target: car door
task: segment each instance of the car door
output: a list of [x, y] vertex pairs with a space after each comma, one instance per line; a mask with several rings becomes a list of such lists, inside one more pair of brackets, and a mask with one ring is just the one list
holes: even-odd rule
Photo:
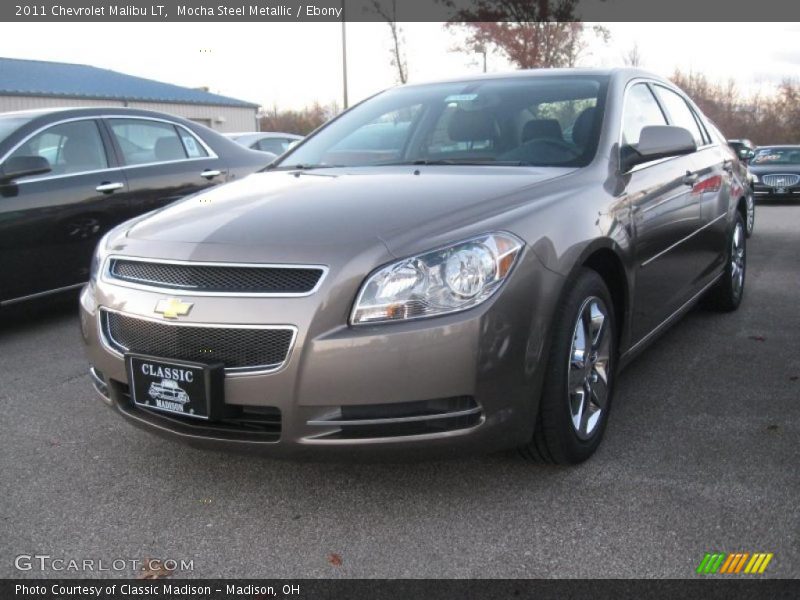
[[87, 280], [93, 250], [101, 236], [128, 216], [125, 179], [109, 149], [109, 142], [95, 118], [85, 118], [56, 123], [32, 134], [5, 157], [40, 156], [48, 160], [52, 171], [42, 175], [21, 178], [0, 186], [0, 303], [81, 284]]
[[705, 284], [709, 276], [716, 273], [724, 260], [727, 235], [726, 214], [729, 205], [735, 157], [718, 143], [713, 143], [708, 132], [699, 116], [683, 96], [663, 85], [653, 85], [654, 90], [666, 113], [671, 125], [683, 127], [691, 132], [699, 149], [692, 159], [694, 163], [693, 180], [690, 201], [698, 206], [700, 214], [700, 222], [690, 237], [683, 242], [687, 246], [686, 251], [692, 254], [696, 263], [695, 278], [692, 283], [693, 290], [698, 290]]
[[105, 118], [105, 122], [118, 154], [129, 188], [131, 216], [154, 210], [188, 195], [224, 182], [227, 176], [227, 165], [196, 135], [181, 124], [165, 120], [125, 116]]
[[[633, 343], [639, 341], [654, 329], [686, 300], [697, 270], [697, 258], [690, 244], [683, 243], [702, 223], [700, 206], [691, 195], [696, 176], [695, 156], [691, 154], [637, 165], [623, 175], [624, 189], [631, 211], [631, 224], [635, 265], [635, 282], [631, 331]], [[649, 83], [639, 81], [628, 88], [624, 104], [620, 151], [625, 152], [627, 146], [636, 146], [643, 126], [668, 124], [665, 112], [657, 100]]]

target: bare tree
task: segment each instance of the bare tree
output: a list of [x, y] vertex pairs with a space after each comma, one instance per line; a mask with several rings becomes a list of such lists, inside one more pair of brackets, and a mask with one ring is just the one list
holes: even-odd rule
[[408, 66], [404, 55], [403, 48], [405, 44], [405, 40], [402, 29], [397, 23], [396, 18], [397, 11], [396, 0], [389, 0], [391, 8], [388, 11], [383, 5], [383, 0], [372, 0], [373, 10], [388, 24], [392, 38], [393, 43], [391, 65], [397, 69], [397, 76], [399, 83], [403, 84], [407, 83], [408, 77]]
[[338, 104], [334, 103], [326, 107], [317, 102], [300, 110], [279, 110], [276, 105], [259, 115], [260, 131], [275, 131], [305, 135], [311, 132], [334, 116], [338, 110]]
[[634, 42], [633, 46], [629, 50], [623, 54], [623, 62], [626, 66], [635, 67], [640, 67], [642, 64], [642, 57], [640, 51], [638, 42]]
[[688, 94], [728, 138], [748, 138], [759, 144], [796, 143], [800, 136], [800, 82], [788, 79], [781, 82], [774, 94], [763, 95], [759, 92], [743, 97], [732, 80], [722, 83], [710, 81], [705, 75], [697, 73], [686, 73], [676, 70], [670, 79]]

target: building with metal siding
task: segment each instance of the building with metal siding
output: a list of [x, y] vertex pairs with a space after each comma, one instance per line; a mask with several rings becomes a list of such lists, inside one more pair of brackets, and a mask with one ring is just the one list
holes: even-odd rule
[[74, 107], [121, 106], [159, 111], [172, 114], [198, 122], [222, 132], [253, 131], [258, 130], [257, 115], [259, 105], [198, 89], [192, 89], [85, 65], [4, 58], [0, 57], [0, 112], [67, 106]]

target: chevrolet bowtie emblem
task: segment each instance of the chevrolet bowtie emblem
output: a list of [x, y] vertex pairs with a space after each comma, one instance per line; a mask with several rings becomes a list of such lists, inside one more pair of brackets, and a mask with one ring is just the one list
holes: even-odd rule
[[174, 319], [180, 316], [184, 316], [188, 315], [193, 306], [194, 303], [184, 302], [176, 298], [170, 298], [166, 299], [162, 299], [157, 302], [154, 312], [160, 314], [169, 319]]

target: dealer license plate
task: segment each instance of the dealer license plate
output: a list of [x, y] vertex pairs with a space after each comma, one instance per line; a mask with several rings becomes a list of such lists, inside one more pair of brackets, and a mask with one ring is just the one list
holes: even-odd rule
[[214, 406], [222, 406], [224, 369], [222, 364], [212, 365], [208, 364], [159, 358], [133, 354], [127, 354], [126, 358], [129, 376], [131, 398], [136, 405], [146, 408], [202, 419], [208, 419], [212, 417]]

